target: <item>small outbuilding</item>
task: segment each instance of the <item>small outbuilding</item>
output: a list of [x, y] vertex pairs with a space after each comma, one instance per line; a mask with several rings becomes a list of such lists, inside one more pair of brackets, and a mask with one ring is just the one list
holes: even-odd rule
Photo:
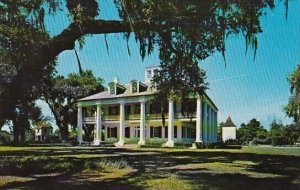
[[35, 141], [41, 142], [49, 140], [51, 135], [52, 135], [53, 130], [52, 126], [47, 124], [42, 124], [44, 125], [38, 125], [35, 129]]
[[232, 140], [236, 140], [236, 126], [233, 122], [230, 116], [229, 116], [226, 121], [222, 127], [222, 139], [223, 141]]

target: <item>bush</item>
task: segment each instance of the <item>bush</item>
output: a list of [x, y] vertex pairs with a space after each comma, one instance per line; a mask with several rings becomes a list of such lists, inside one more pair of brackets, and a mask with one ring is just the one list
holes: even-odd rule
[[239, 140], [229, 139], [224, 142], [226, 145], [239, 145], [241, 144], [237, 141]]
[[223, 141], [219, 141], [214, 143], [214, 148], [217, 149], [225, 148], [226, 146], [226, 145]]
[[142, 148], [158, 148], [162, 147], [162, 143], [148, 142], [146, 142], [145, 145], [141, 145]]
[[188, 142], [184, 142], [180, 143], [175, 143], [174, 146], [176, 148], [188, 148], [192, 147], [192, 143]]
[[70, 162], [66, 161], [58, 162], [48, 161], [48, 163], [42, 167], [44, 170], [49, 172], [52, 171], [69, 172], [74, 168], [74, 164]]
[[251, 140], [249, 144], [251, 146], [255, 146], [261, 144], [271, 144], [271, 140], [269, 138], [263, 139], [262, 139], [255, 137], [252, 142]]
[[0, 143], [6, 143], [10, 142], [10, 134], [6, 131], [0, 131]]
[[62, 160], [56, 160], [47, 158], [49, 157], [43, 156], [26, 156], [22, 157], [5, 157], [1, 159], [0, 164], [0, 171], [1, 173], [10, 174], [18, 173], [19, 174], [25, 174], [42, 173], [55, 171], [66, 172], [70, 171], [74, 168], [74, 164], [70, 162]]
[[72, 142], [71, 140], [71, 145], [74, 146], [78, 146], [79, 145], [79, 141], [75, 140], [73, 140]]
[[90, 161], [86, 161], [84, 164], [84, 169], [93, 170], [101, 170], [99, 169], [109, 170], [120, 169], [129, 168], [127, 161], [123, 160], [112, 160], [114, 161], [108, 160], [101, 160], [100, 162]]
[[166, 141], [167, 140], [156, 138], [146, 138], [145, 141], [145, 145], [143, 145], [140, 147], [147, 148], [158, 148], [162, 147], [162, 146]]

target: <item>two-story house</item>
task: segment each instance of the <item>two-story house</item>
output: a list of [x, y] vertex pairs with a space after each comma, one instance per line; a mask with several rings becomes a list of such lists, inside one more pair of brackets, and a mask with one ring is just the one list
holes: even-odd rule
[[37, 126], [34, 130], [35, 131], [35, 135], [34, 140], [37, 141], [42, 142], [48, 140], [49, 140], [49, 139], [52, 134], [53, 129], [52, 126], [48, 125], [39, 125], [41, 126]]
[[189, 106], [194, 106], [195, 113], [189, 114], [185, 113], [180, 104], [170, 99], [168, 103], [168, 112], [165, 116], [165, 126], [162, 125], [162, 114], [154, 107], [158, 107], [153, 103], [155, 90], [151, 85], [151, 79], [160, 67], [154, 66], [145, 69], [145, 81], [132, 80], [129, 84], [120, 84], [117, 78], [107, 85], [109, 90], [83, 98], [78, 101], [78, 141], [82, 143], [82, 129], [83, 125], [90, 127], [94, 127], [95, 131], [93, 144], [98, 145], [104, 142], [115, 142], [115, 146], [122, 146], [126, 143], [137, 143], [142, 146], [147, 142], [161, 142], [164, 146], [173, 147], [174, 143], [187, 142], [208, 142], [212, 143], [217, 141], [217, 115], [218, 109], [210, 98], [205, 94], [201, 97], [191, 96], [190, 99], [193, 100]]

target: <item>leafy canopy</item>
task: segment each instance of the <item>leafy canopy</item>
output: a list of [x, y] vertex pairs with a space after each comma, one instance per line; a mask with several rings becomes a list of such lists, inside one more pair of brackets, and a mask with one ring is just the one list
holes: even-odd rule
[[52, 84], [46, 87], [44, 91], [43, 99], [47, 102], [55, 118], [57, 126], [58, 126], [61, 132], [63, 140], [67, 140], [68, 134], [68, 125], [74, 126], [72, 127], [75, 128], [77, 123], [77, 108], [76, 104], [78, 99], [103, 91], [104, 87], [102, 86], [103, 80], [94, 76], [91, 70], [87, 70], [80, 73], [81, 74], [73, 73], [69, 74], [67, 77], [61, 76], [57, 76], [52, 79]]
[[300, 118], [300, 111], [299, 113], [300, 107], [300, 65], [298, 65], [294, 72], [289, 75], [291, 76], [287, 77], [291, 87], [291, 95], [289, 99], [288, 103], [283, 109], [287, 116], [293, 118], [295, 123], [298, 124], [299, 124]]
[[[0, 79], [0, 120], [6, 120], [15, 116], [16, 106], [21, 102], [33, 102], [43, 94], [42, 89], [51, 84], [57, 57], [62, 51], [74, 49], [75, 42], [82, 39], [87, 34], [102, 34], [123, 33], [127, 41], [132, 33], [140, 47], [140, 53], [142, 58], [152, 53], [157, 47], [160, 55], [162, 68], [161, 75], [166, 77], [156, 81], [158, 86], [166, 86], [170, 93], [183, 94], [190, 91], [194, 91], [201, 95], [206, 88], [205, 77], [205, 72], [198, 67], [198, 61], [203, 60], [215, 52], [221, 52], [225, 58], [225, 40], [227, 36], [242, 33], [245, 38], [247, 51], [249, 45], [256, 50], [258, 44], [256, 35], [262, 31], [259, 19], [263, 14], [266, 7], [273, 8], [274, 4], [273, 0], [194, 0], [187, 1], [177, 0], [113, 0], [121, 18], [117, 20], [105, 20], [101, 18], [101, 1], [91, 0], [4, 0], [0, 1], [0, 71], [9, 70], [8, 74]], [[51, 37], [46, 29], [44, 20], [58, 11], [69, 16], [71, 24], [59, 34]], [[173, 83], [165, 82], [175, 78]], [[183, 75], [182, 81], [176, 76]], [[165, 94], [169, 97], [173, 94]]]

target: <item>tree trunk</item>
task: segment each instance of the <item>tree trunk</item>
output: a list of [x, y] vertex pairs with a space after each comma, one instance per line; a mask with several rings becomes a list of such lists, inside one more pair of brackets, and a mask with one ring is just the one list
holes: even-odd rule
[[21, 127], [19, 131], [21, 132], [19, 132], [20, 134], [20, 140], [21, 142], [25, 142], [26, 138], [25, 140], [25, 128], [24, 123], [20, 125]]
[[69, 136], [68, 126], [63, 126], [61, 127], [60, 128], [60, 129], [62, 141], [67, 141]]
[[14, 138], [13, 139], [14, 143], [18, 143], [19, 141], [19, 129], [18, 124], [16, 120], [16, 119], [11, 120], [13, 121], [13, 136]]

